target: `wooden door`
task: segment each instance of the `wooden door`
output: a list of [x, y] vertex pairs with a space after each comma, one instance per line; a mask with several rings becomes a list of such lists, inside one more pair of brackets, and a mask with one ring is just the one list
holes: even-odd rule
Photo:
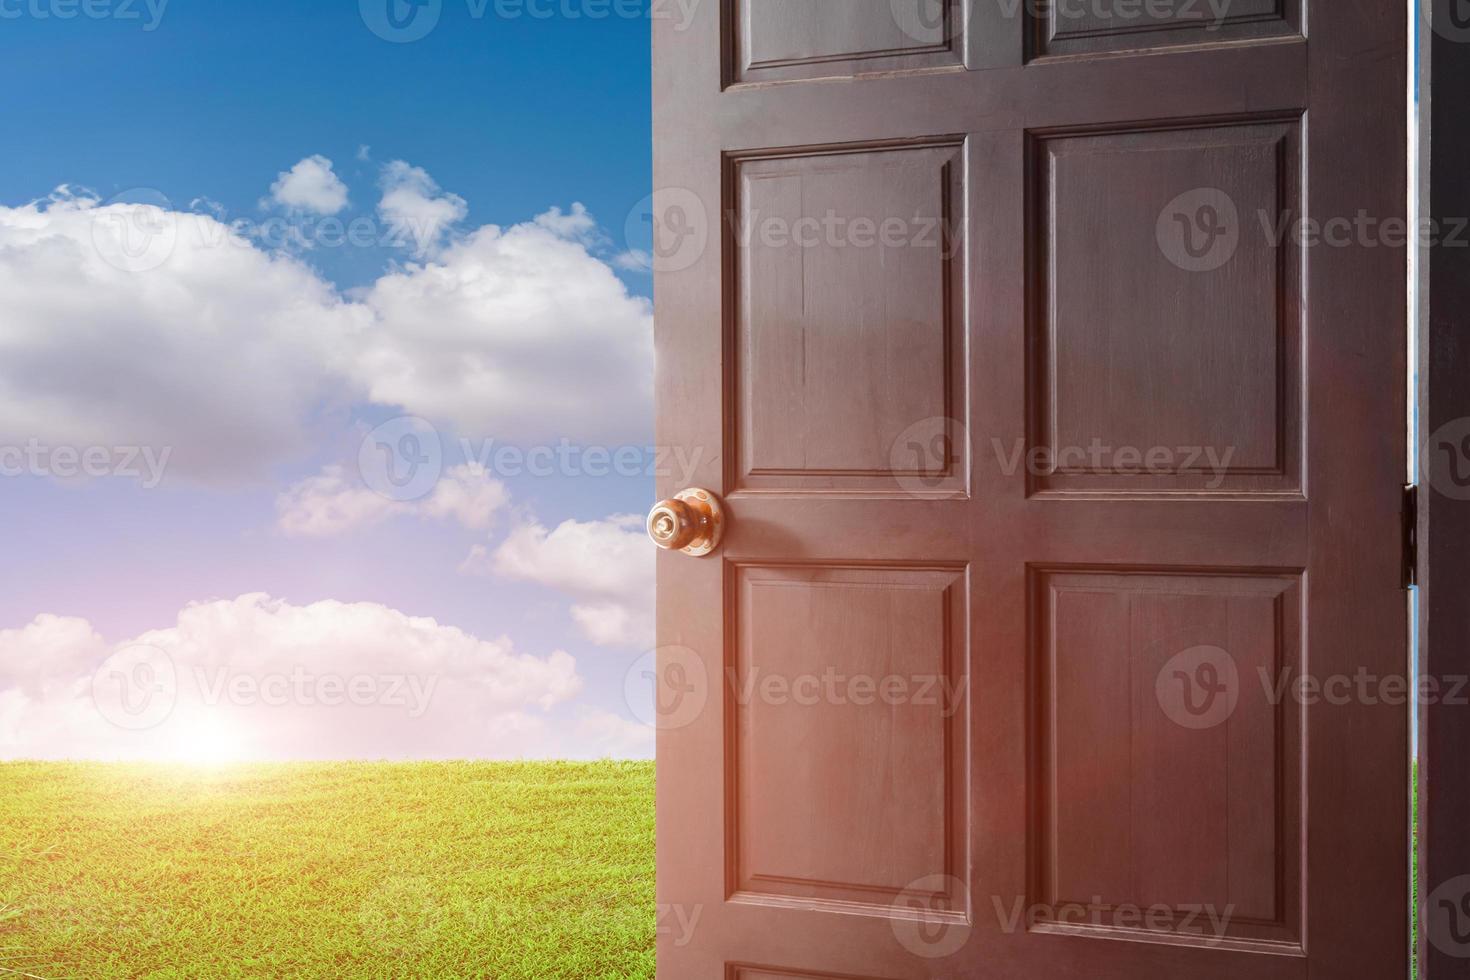
[[1408, 670], [1401, 511], [1405, 447], [1405, 252], [1383, 233], [1405, 214], [1406, 11], [1391, 0], [1077, 0], [1045, 6], [1006, 0], [706, 0], [654, 6], [655, 204], [659, 441], [699, 465], [661, 495], [698, 485], [724, 499], [725, 541], [707, 557], [662, 553], [659, 568], [659, 967], [664, 980], [757, 980], [1395, 978], [1407, 970], [1408, 710], [1372, 685]]

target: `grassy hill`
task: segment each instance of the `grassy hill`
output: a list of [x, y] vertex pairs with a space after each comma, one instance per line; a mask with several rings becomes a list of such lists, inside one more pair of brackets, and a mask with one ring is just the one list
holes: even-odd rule
[[356, 977], [645, 978], [654, 977], [654, 773], [652, 763], [301, 764], [199, 769], [133, 765], [0, 763], [0, 980], [28, 976], [45, 978]]

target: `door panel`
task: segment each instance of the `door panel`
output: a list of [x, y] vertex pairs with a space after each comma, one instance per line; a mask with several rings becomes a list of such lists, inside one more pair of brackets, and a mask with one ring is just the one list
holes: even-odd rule
[[883, 916], [916, 880], [940, 872], [925, 899], [954, 907], [964, 898], [956, 889], [967, 863], [967, 812], [962, 789], [968, 769], [963, 704], [967, 609], [963, 568], [740, 566], [731, 569], [733, 662], [727, 666], [727, 712], [731, 723], [730, 846], [732, 901], [758, 901], [765, 897], [800, 898], [805, 904], [859, 907]]
[[1005, 4], [890, 0], [726, 0], [683, 21], [654, 18], [659, 441], [699, 461], [687, 481], [726, 498], [726, 543], [707, 559], [664, 553], [659, 566], [660, 695], [677, 709], [659, 735], [659, 902], [700, 916], [692, 935], [661, 938], [659, 974], [668, 978], [887, 980], [946, 978], [1388, 978], [1406, 966], [1407, 715], [1388, 703], [1299, 703], [1282, 685], [1302, 676], [1402, 675], [1407, 666], [1399, 513], [1404, 451], [1405, 252], [1357, 240], [1309, 248], [1292, 236], [1291, 221], [1405, 213], [1404, 12], [1385, 0], [1316, 0], [1233, 4], [1224, 24], [1051, 21]]
[[1172, 3], [1146, 4], [1099, 4], [1070, 0], [1058, 0], [1037, 13], [1032, 29], [1038, 56], [1137, 50], [1180, 44], [1197, 44], [1298, 35], [1301, 29], [1298, 0], [1233, 0], [1224, 4], [1216, 0], [1178, 0]]
[[[1029, 234], [1040, 243], [1033, 277], [1046, 299], [1033, 319], [1039, 371], [1035, 409], [1040, 421], [1038, 440], [1057, 460], [1035, 484], [1052, 490], [1281, 492], [1300, 489], [1301, 339], [1300, 246], [1287, 234], [1277, 243], [1261, 224], [1262, 215], [1274, 233], [1278, 215], [1300, 213], [1300, 117], [1291, 121], [1037, 138], [1033, 146], [1035, 218]], [[1132, 458], [1127, 450], [1156, 449], [1154, 459]], [[1137, 261], [1163, 250], [1168, 261]], [[1180, 385], [1190, 388], [1191, 399], [1179, 399]]]
[[737, 322], [730, 371], [738, 386], [733, 406], [740, 470], [733, 485], [753, 489], [887, 489], [903, 493], [894, 478], [928, 481], [934, 490], [961, 488], [964, 474], [946, 452], [932, 457], [926, 442], [917, 459], [893, 449], [905, 432], [928, 419], [953, 418], [964, 399], [963, 297], [953, 286], [964, 277], [962, 244], [950, 236], [964, 199], [961, 146], [950, 144], [855, 151], [848, 146], [787, 156], [734, 159], [731, 163], [736, 208], [730, 248], [736, 268], [729, 289]]
[[1299, 576], [1083, 573], [1039, 570], [1033, 578], [1038, 612], [1039, 777], [1038, 894], [1051, 909], [1097, 906], [1112, 910], [1129, 904], [1159, 912], [1141, 927], [1159, 932], [1199, 930], [1212, 910], [1220, 914], [1222, 936], [1278, 940], [1300, 949], [1301, 771], [1300, 713], [1294, 701], [1272, 698], [1281, 677], [1301, 671], [1302, 590]]
[[781, 0], [721, 0], [728, 26], [722, 47], [734, 68], [732, 82], [756, 82], [849, 75], [858, 73], [956, 66], [962, 63], [958, 33], [964, 5], [948, 0], [897, 0], [893, 3], [853, 3], [849, 0], [803, 0], [802, 4]]

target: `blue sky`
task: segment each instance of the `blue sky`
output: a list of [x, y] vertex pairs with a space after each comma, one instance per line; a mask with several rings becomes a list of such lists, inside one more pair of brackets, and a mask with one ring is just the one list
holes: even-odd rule
[[[274, 676], [288, 665], [326, 675], [358, 659], [344, 637], [407, 630], [402, 659], [450, 684], [460, 675], [433, 662], [450, 644], [479, 643], [477, 655], [533, 658], [519, 695], [442, 693], [433, 704], [448, 735], [388, 737], [401, 720], [374, 704], [359, 723], [294, 704], [286, 727], [313, 738], [320, 727], [377, 733], [312, 754], [637, 754], [652, 745], [624, 694], [625, 675], [651, 642], [644, 620], [651, 612], [651, 583], [631, 515], [647, 509], [654, 483], [645, 471], [590, 477], [581, 462], [540, 477], [493, 465], [416, 501], [374, 498], [355, 462], [368, 430], [405, 414], [428, 420], [442, 444], [445, 474], [469, 462], [462, 447], [646, 446], [650, 438], [651, 277], [637, 268], [637, 205], [651, 190], [648, 18], [589, 15], [574, 4], [506, 17], [463, 0], [445, 0], [437, 27], [414, 43], [389, 43], [370, 31], [358, 3], [101, 0], [66, 20], [67, 0], [8, 0], [0, 6], [0, 117], [26, 148], [0, 155], [0, 285], [24, 316], [1, 331], [0, 446], [148, 447], [173, 454], [159, 486], [129, 474], [63, 479], [48, 470], [0, 478], [9, 565], [25, 571], [0, 594], [0, 757], [38, 754], [39, 731], [52, 732], [55, 754], [169, 755], [179, 742], [209, 740], [180, 722], [190, 698], [170, 690], [180, 709], [158, 726], [93, 728], [97, 678], [135, 647], [164, 651], [184, 688], [202, 678], [197, 661], [238, 642], [237, 673]], [[414, 207], [460, 209], [427, 243], [375, 233], [371, 247], [249, 239], [230, 247], [202, 244], [228, 221], [276, 221], [312, 236], [328, 219], [394, 228], [386, 203], [393, 187]], [[177, 226], [178, 243], [159, 267], [116, 271], [88, 246], [140, 201]], [[291, 756], [281, 738], [247, 730], [275, 723], [254, 703], [228, 705], [208, 736], [243, 755]], [[330, 190], [348, 203], [288, 207], [283, 182], [295, 166], [330, 160]], [[358, 627], [336, 629], [331, 603], [361, 604]], [[397, 655], [390, 644], [359, 659], [389, 673]], [[575, 660], [575, 684], [547, 665], [557, 653]], [[568, 392], [555, 391], [555, 359], [567, 360]], [[481, 283], [487, 300], [454, 293], [463, 280]]]
[[[132, 0], [137, 19], [0, 19], [0, 74], [6, 127], [38, 135], [32, 149], [0, 158], [0, 189], [9, 203], [41, 198], [63, 180], [94, 188], [105, 198], [125, 189], [153, 186], [180, 203], [207, 196], [237, 213], [249, 213], [262, 192], [261, 180], [310, 154], [324, 154], [344, 168], [344, 179], [371, 173], [351, 164], [360, 145], [369, 145], [377, 159], [408, 159], [470, 202], [470, 223], [514, 222], [574, 196], [621, 237], [624, 217], [651, 187], [649, 23], [646, 18], [495, 17], [493, 4], [478, 18], [468, 0], [445, 0], [437, 29], [414, 43], [386, 43], [366, 27], [356, 0], [227, 2], [223, 0], [168, 0], [153, 31], [145, 0]], [[377, 274], [369, 257], [357, 256], [334, 273], [354, 281]], [[647, 293], [647, 278], [632, 284]]]

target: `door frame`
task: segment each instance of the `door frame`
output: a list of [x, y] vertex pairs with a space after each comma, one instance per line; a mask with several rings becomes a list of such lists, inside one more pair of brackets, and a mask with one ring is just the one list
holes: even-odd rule
[[[1461, 230], [1458, 247], [1432, 247], [1432, 240], [1418, 242], [1417, 377], [1415, 388], [1420, 455], [1417, 518], [1417, 551], [1419, 675], [1425, 679], [1470, 677], [1470, 552], [1470, 502], [1438, 491], [1436, 473], [1423, 462], [1433, 452], [1436, 434], [1470, 416], [1470, 323], [1463, 312], [1470, 307], [1470, 244]], [[1470, 892], [1470, 790], [1470, 772], [1464, 764], [1470, 744], [1470, 709], [1458, 698], [1440, 703], [1426, 699], [1419, 716], [1418, 905], [1420, 912], [1417, 941], [1421, 977], [1436, 980], [1462, 975], [1470, 946], [1453, 949], [1429, 936], [1429, 899], [1447, 888], [1463, 900]], [[1456, 27], [1450, 14], [1459, 0], [1415, 0], [1418, 27], [1419, 217], [1426, 228], [1452, 228], [1470, 215], [1470, 128], [1463, 123], [1463, 102], [1454, 95], [1470, 91], [1470, 29]]]

